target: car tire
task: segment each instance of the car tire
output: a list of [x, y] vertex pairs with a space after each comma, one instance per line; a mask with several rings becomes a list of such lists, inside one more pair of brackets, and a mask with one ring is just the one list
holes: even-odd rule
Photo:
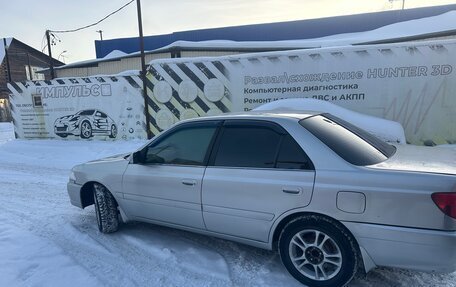
[[99, 184], [94, 184], [93, 189], [95, 210], [98, 228], [100, 232], [107, 233], [112, 233], [118, 230], [119, 226], [119, 215], [117, 207], [117, 203], [112, 195], [103, 185]]
[[283, 229], [279, 238], [279, 253], [285, 267], [292, 276], [303, 284], [310, 287], [329, 287], [346, 286], [352, 279], [358, 270], [359, 250], [357, 243], [348, 231], [339, 223], [323, 216], [315, 215], [304, 215], [290, 221]]
[[86, 121], [81, 122], [80, 129], [80, 137], [84, 139], [88, 139], [88, 138], [92, 137], [92, 127], [89, 121], [85, 120]]
[[109, 137], [112, 138], [116, 138], [117, 134], [117, 129], [116, 125], [112, 124], [114, 125], [111, 126], [110, 133]]

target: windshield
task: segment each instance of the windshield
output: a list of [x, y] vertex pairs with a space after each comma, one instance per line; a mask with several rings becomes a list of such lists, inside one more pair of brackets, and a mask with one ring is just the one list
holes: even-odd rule
[[397, 149], [392, 145], [388, 144], [369, 133], [345, 121], [330, 114], [317, 115], [301, 120], [300, 124], [309, 131], [342, 158], [350, 163], [358, 166], [362, 166], [376, 164], [386, 160], [394, 154]]

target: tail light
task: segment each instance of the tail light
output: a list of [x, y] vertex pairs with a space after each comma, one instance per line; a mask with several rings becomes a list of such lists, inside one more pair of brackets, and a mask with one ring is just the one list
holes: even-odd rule
[[451, 217], [456, 219], [456, 192], [444, 192], [440, 193], [433, 193], [431, 197], [434, 202], [444, 214]]

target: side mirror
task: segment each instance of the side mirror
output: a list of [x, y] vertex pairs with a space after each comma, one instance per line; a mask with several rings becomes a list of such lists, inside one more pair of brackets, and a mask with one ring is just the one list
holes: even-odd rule
[[147, 152], [147, 148], [133, 153], [133, 163], [136, 164], [140, 164], [145, 163], [146, 156], [145, 158], [145, 156]]
[[147, 154], [148, 148], [143, 148], [145, 149], [133, 153], [133, 163], [137, 164], [152, 163], [158, 163], [160, 164], [165, 162], [163, 158], [154, 154]]

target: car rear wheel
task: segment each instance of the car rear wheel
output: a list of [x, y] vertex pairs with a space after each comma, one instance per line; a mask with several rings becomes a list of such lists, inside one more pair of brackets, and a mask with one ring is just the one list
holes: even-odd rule
[[353, 277], [357, 271], [358, 263], [358, 248], [356, 242], [346, 229], [338, 223], [322, 216], [314, 215], [305, 215], [297, 218], [288, 223], [284, 228], [279, 239], [279, 252], [284, 265], [292, 276], [302, 283], [310, 287], [345, 286]]
[[117, 134], [117, 129], [116, 125], [113, 124], [111, 127], [110, 133], [109, 137], [112, 138], [116, 138]]
[[111, 233], [117, 231], [119, 226], [119, 216], [117, 208], [117, 203], [112, 195], [103, 185], [99, 184], [94, 184], [93, 189], [95, 210], [98, 228], [100, 232], [107, 233]]
[[86, 121], [83, 121], [81, 124], [81, 129], [80, 134], [81, 138], [86, 139], [91, 137], [92, 135], [92, 128], [90, 122]]

